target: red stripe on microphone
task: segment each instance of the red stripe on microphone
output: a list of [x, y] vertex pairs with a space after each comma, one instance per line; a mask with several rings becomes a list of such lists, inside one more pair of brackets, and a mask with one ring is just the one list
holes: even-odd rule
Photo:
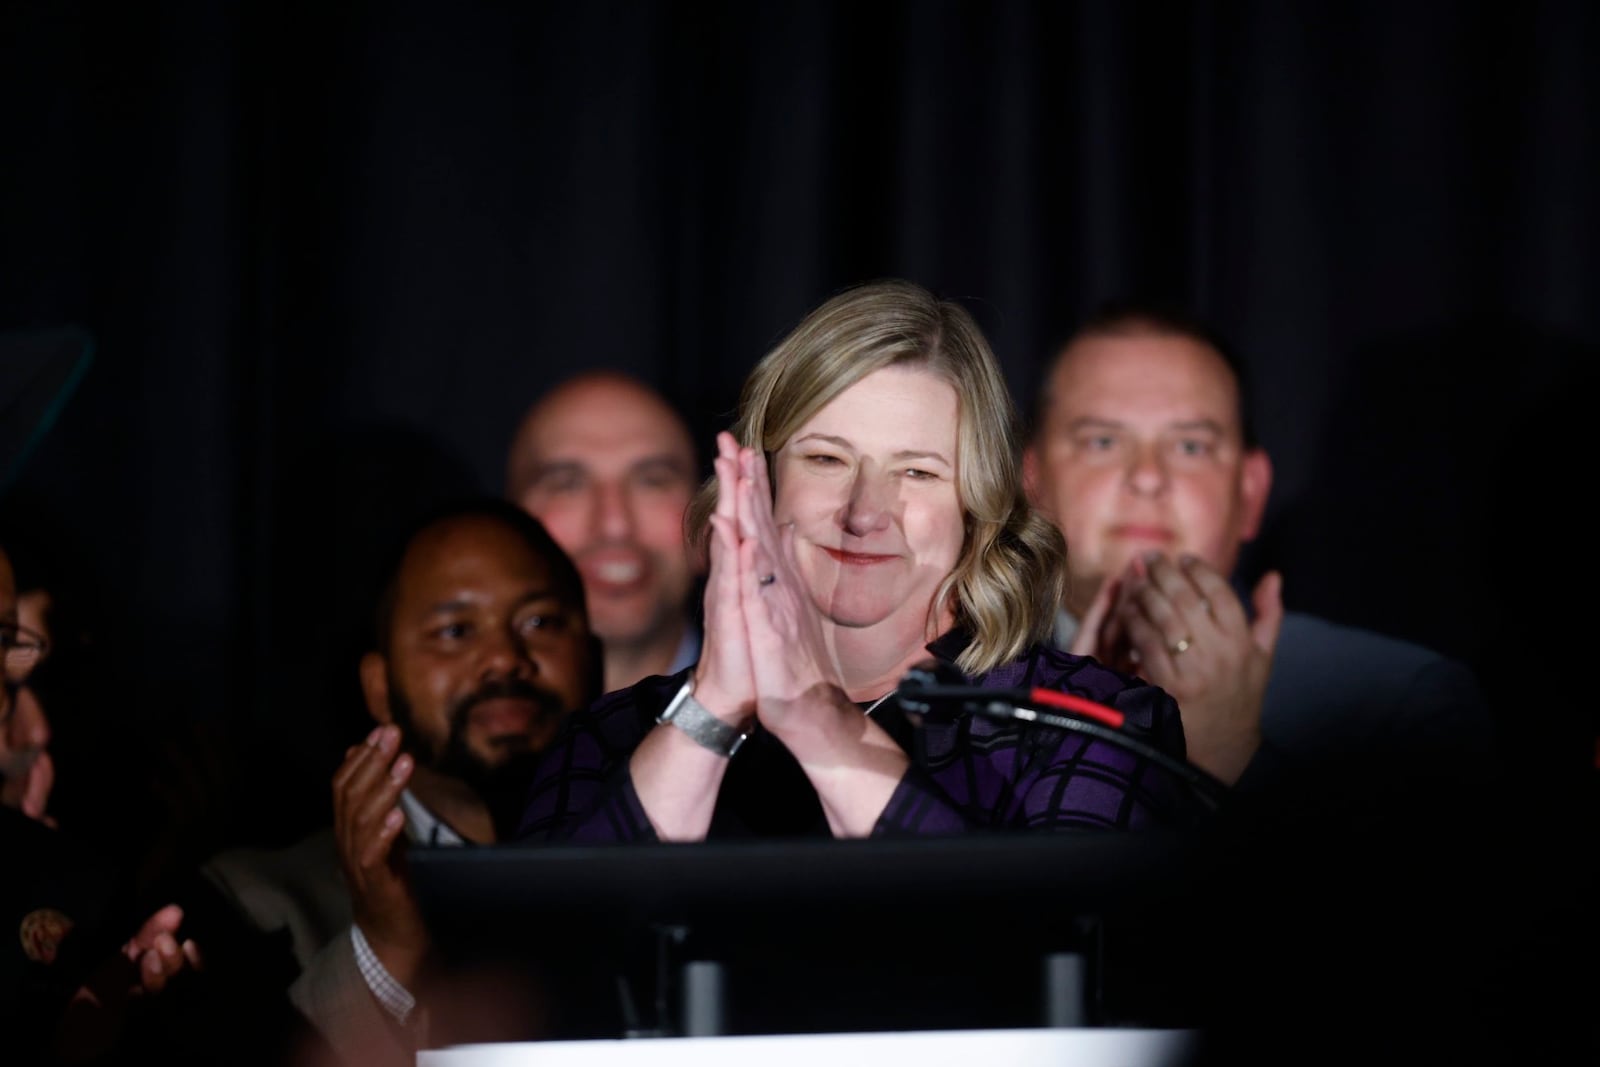
[[1045, 688], [1035, 688], [1030, 690], [1030, 699], [1039, 704], [1071, 711], [1116, 729], [1121, 729], [1126, 721], [1123, 713], [1100, 703], [1080, 697]]

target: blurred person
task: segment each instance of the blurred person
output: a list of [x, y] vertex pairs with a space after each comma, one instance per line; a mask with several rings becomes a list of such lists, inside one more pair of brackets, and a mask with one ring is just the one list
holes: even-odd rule
[[[201, 797], [176, 788], [182, 780], [174, 755], [203, 756], [193, 746], [194, 737], [154, 721], [146, 707], [124, 691], [112, 692], [112, 680], [122, 676], [102, 656], [100, 582], [73, 530], [60, 519], [54, 499], [16, 489], [7, 495], [0, 533], [11, 559], [17, 587], [18, 637], [30, 654], [25, 677], [12, 670], [12, 716], [0, 733], [0, 800], [52, 825], [70, 829], [78, 840], [102, 853], [110, 864], [129, 870], [137, 892], [160, 895], [169, 877], [190, 867], [207, 850], [180, 848], [200, 821], [218, 815], [215, 791]], [[123, 816], [113, 823], [103, 816], [110, 804]]]
[[50, 643], [47, 617], [49, 594], [41, 589], [16, 596], [16, 623], [0, 632], [5, 658], [5, 684], [9, 694], [9, 711], [0, 729], [0, 805], [12, 807], [53, 827], [57, 821], [46, 811], [55, 779], [54, 763], [48, 748], [51, 737], [50, 723], [38, 694], [29, 683], [33, 673], [49, 655]]
[[[9, 1056], [21, 1063], [98, 1063], [119, 1051], [132, 1006], [141, 998], [161, 991], [174, 977], [201, 962], [194, 940], [178, 937], [184, 918], [181, 908], [168, 904], [136, 923], [125, 918], [132, 906], [130, 889], [122, 873], [95, 850], [57, 829], [42, 814], [44, 802], [35, 796], [38, 768], [47, 766], [48, 727], [37, 705], [20, 713], [38, 717], [31, 726], [18, 730], [19, 705], [13, 700], [49, 648], [41, 634], [20, 625], [16, 583], [8, 554], [0, 547], [0, 653], [4, 658], [5, 685], [0, 686], [0, 735], [8, 738], [7, 757], [27, 762], [21, 776], [34, 782], [17, 805], [0, 805], [0, 848], [8, 862], [0, 879], [0, 923], [16, 932], [0, 955], [0, 1030]], [[36, 603], [27, 609], [30, 623], [41, 626]]]
[[1152, 307], [1109, 304], [1081, 326], [1048, 366], [1022, 468], [1033, 501], [1062, 529], [1067, 545], [1067, 579], [1054, 636], [1059, 646], [1136, 674], [1172, 693], [1181, 708], [1190, 759], [1224, 781], [1253, 789], [1292, 783], [1312, 795], [1335, 778], [1353, 795], [1438, 774], [1469, 781], [1490, 772], [1493, 725], [1485, 694], [1465, 665], [1416, 644], [1283, 608], [1283, 575], [1269, 570], [1245, 596], [1232, 584], [1241, 549], [1259, 533], [1273, 478], [1271, 458], [1254, 436], [1242, 366], [1211, 329], [1188, 316]]
[[[95, 578], [73, 531], [58, 516], [55, 501], [43, 495], [15, 489], [7, 494], [0, 520], [0, 538], [10, 558], [16, 585], [18, 637], [27, 656], [25, 668], [13, 661], [7, 678], [12, 687], [12, 717], [0, 737], [0, 800], [55, 825], [68, 826], [128, 867], [137, 866], [141, 837], [124, 826], [107, 833], [100, 817], [109, 796], [125, 810], [149, 776], [137, 769], [149, 761], [127, 758], [133, 744], [153, 742], [150, 730], [139, 731], [128, 714], [125, 701], [113, 708], [103, 689], [108, 673], [94, 655]], [[141, 833], [160, 820], [148, 816], [140, 818]]]
[[436, 508], [408, 533], [377, 606], [372, 648], [360, 659], [359, 676], [368, 712], [378, 724], [362, 743], [351, 747], [332, 781], [334, 825], [282, 850], [231, 849], [205, 864], [205, 881], [257, 930], [284, 944], [293, 961], [260, 981], [260, 947], [229, 933], [231, 979], [242, 977], [265, 996], [276, 981], [307, 1027], [292, 1025], [283, 1055], [324, 1054], [349, 1063], [411, 1062], [428, 1035], [427, 1010], [418, 1006], [431, 945], [405, 874], [406, 847], [493, 844], [516, 822], [531, 763], [568, 715], [598, 695], [601, 650], [588, 629], [581, 579], [570, 561], [537, 521], [510, 502], [489, 497]]
[[39, 517], [33, 501], [23, 499], [13, 484], [25, 460], [71, 395], [90, 363], [91, 339], [80, 327], [0, 332], [0, 408], [6, 415], [0, 442], [0, 493], [4, 493], [0, 542], [0, 780], [0, 913], [0, 928], [13, 931], [0, 950], [0, 1037], [6, 1062], [48, 1064], [112, 1063], [125, 1054], [136, 1063], [142, 1050], [129, 1046], [128, 1029], [139, 1017], [138, 1007], [201, 961], [195, 941], [179, 935], [186, 916], [175, 904], [144, 912], [123, 867], [93, 841], [59, 830], [47, 810], [54, 782], [50, 724], [34, 687], [40, 666], [49, 655], [50, 599], [34, 595], [49, 584], [25, 584], [20, 597], [12, 547], [22, 541], [13, 525]]
[[656, 391], [640, 380], [615, 371], [583, 372], [555, 386], [526, 411], [513, 438], [507, 461], [506, 495], [539, 519], [577, 564], [584, 581], [592, 627], [604, 645], [606, 692], [623, 688], [646, 676], [673, 674], [697, 660], [701, 637], [693, 602], [701, 567], [685, 537], [684, 516], [699, 480], [696, 452], [685, 419]]

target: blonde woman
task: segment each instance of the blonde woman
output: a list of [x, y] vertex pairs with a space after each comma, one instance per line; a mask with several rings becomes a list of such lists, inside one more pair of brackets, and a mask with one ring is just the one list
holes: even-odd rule
[[1149, 745], [1181, 760], [1184, 742], [1175, 703], [1160, 690], [1047, 645], [1062, 583], [1062, 538], [1027, 503], [1020, 483], [1016, 413], [992, 352], [968, 312], [914, 284], [892, 279], [843, 291], [816, 309], [761, 361], [744, 385], [736, 425], [718, 437], [714, 476], [689, 511], [690, 535], [708, 539], [703, 652], [694, 667], [610, 694], [573, 719], [538, 771], [523, 824], [524, 838], [583, 840], [689, 840], [745, 835], [948, 833], [974, 828], [1132, 828], [1188, 820], [1195, 808], [1177, 779], [1145, 758], [1098, 737], [964, 714], [914, 730], [892, 696], [906, 672], [931, 660], [948, 663], [984, 687], [1050, 687], [1114, 706]]

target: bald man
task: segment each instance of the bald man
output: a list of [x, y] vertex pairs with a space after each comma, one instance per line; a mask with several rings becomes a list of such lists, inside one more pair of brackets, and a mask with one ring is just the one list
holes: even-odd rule
[[698, 485], [697, 457], [686, 421], [657, 391], [636, 378], [614, 371], [590, 371], [565, 380], [536, 401], [525, 414], [513, 439], [507, 462], [506, 495], [540, 520], [577, 565], [583, 580], [592, 628], [603, 644], [605, 691], [622, 689], [647, 676], [672, 674], [697, 660], [700, 643], [694, 600], [701, 565], [685, 539], [683, 515]]

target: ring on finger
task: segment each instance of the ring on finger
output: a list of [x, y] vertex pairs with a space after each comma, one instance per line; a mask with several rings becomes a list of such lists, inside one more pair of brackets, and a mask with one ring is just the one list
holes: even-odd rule
[[1186, 635], [1170, 645], [1169, 650], [1170, 654], [1175, 657], [1182, 654], [1192, 646], [1193, 642], [1192, 638]]
[[758, 585], [764, 587], [771, 585], [776, 581], [776, 576], [772, 572], [764, 575], [758, 576]]

